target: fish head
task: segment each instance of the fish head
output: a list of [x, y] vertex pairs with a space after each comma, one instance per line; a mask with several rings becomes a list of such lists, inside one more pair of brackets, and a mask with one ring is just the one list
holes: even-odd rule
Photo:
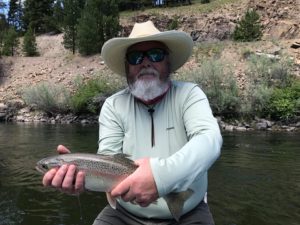
[[53, 157], [49, 157], [39, 160], [36, 165], [36, 170], [42, 173], [46, 173], [49, 169], [56, 168], [60, 167], [63, 163], [63, 160], [58, 156], [51, 156]]

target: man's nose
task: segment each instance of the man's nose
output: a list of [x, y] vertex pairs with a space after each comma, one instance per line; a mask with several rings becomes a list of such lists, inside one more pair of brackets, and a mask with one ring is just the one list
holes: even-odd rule
[[141, 65], [142, 63], [142, 66], [148, 67], [152, 65], [152, 63], [149, 58], [145, 55], [143, 59]]

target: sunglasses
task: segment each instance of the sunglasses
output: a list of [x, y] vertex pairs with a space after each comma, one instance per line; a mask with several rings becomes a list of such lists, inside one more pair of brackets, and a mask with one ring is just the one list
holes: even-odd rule
[[129, 64], [133, 65], [137, 65], [142, 63], [145, 57], [145, 56], [152, 62], [160, 62], [164, 60], [165, 55], [168, 55], [168, 52], [162, 49], [158, 48], [152, 48], [152, 49], [145, 51], [132, 51], [127, 53], [126, 55], [126, 59]]

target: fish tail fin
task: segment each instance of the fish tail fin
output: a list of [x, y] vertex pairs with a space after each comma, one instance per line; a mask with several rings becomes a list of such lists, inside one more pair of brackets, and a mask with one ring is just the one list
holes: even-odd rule
[[176, 221], [179, 221], [180, 217], [182, 213], [184, 202], [191, 197], [191, 195], [195, 192], [191, 189], [188, 189], [188, 190], [181, 192], [173, 192], [163, 197], [166, 202], [169, 209], [172, 215]]
[[114, 209], [116, 209], [116, 199], [112, 197], [110, 193], [108, 192], [106, 192], [106, 194], [107, 200], [110, 206]]

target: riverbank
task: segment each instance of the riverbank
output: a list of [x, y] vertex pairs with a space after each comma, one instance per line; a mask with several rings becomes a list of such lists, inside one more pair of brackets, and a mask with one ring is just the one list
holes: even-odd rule
[[[0, 122], [7, 123], [7, 122], [14, 123], [35, 123], [58, 124], [98, 124], [98, 115], [85, 115], [63, 114], [58, 114], [54, 116], [47, 115], [46, 113], [41, 111], [35, 110], [27, 106], [21, 107], [20, 103], [16, 103], [10, 106], [0, 103]], [[217, 117], [220, 128], [225, 131], [238, 131], [243, 132], [256, 130], [263, 131], [277, 131], [296, 132], [300, 132], [300, 121], [294, 123], [286, 124], [279, 121], [272, 121], [262, 118], [256, 118], [251, 121], [244, 122], [244, 121], [235, 120], [230, 122], [226, 121], [219, 117]]]
[[[160, 30], [177, 29], [189, 33], [195, 42], [193, 53], [188, 62], [173, 75], [176, 80], [180, 80], [205, 84], [203, 78], [206, 73], [200, 69], [205, 67], [209, 74], [217, 73], [220, 78], [233, 77], [237, 84], [238, 95], [232, 95], [237, 93], [230, 83], [226, 84], [224, 79], [219, 84], [220, 88], [209, 88], [204, 92], [210, 94], [209, 98], [214, 112], [218, 115], [227, 110], [236, 114], [243, 108], [242, 115], [265, 115], [271, 115], [265, 106], [280, 107], [279, 114], [271, 118], [289, 118], [296, 113], [299, 122], [299, 108], [295, 110], [290, 110], [290, 104], [295, 108], [294, 98], [290, 99], [278, 98], [288, 95], [294, 91], [287, 88], [274, 97], [277, 101], [265, 103], [264, 99], [270, 99], [271, 88], [273, 93], [276, 86], [268, 87], [255, 83], [255, 87], [250, 85], [258, 76], [271, 78], [265, 83], [280, 84], [289, 80], [287, 75], [300, 79], [300, 49], [296, 43], [300, 43], [300, 29], [298, 25], [298, 3], [294, 0], [286, 2], [278, 1], [266, 2], [243, 0], [244, 1], [228, 0], [224, 1], [212, 1], [212, 4], [200, 4], [196, 2], [191, 6], [183, 6], [149, 9], [121, 15], [122, 36], [127, 36], [135, 22], [141, 22], [150, 19], [158, 26]], [[104, 77], [113, 88], [123, 78], [111, 73], [99, 55], [88, 56], [74, 55], [63, 47], [63, 34], [44, 34], [36, 37], [39, 56], [35, 57], [25, 57], [20, 48], [14, 57], [0, 57], [0, 121], [28, 123], [61, 123], [66, 124], [75, 123], [90, 124], [97, 123], [98, 116], [66, 114], [60, 114], [52, 116], [36, 110], [37, 102], [25, 104], [24, 94], [29, 89], [42, 84], [46, 84], [60, 87], [72, 96], [77, 92], [79, 87], [98, 77]], [[232, 41], [230, 35], [239, 20], [248, 8], [255, 8], [261, 17], [261, 24], [263, 28], [263, 36], [260, 41], [243, 43]], [[292, 123], [288, 125], [266, 119], [257, 118], [246, 122], [235, 120], [229, 122], [219, 118], [219, 123], [221, 128], [228, 131], [271, 130], [298, 131], [300, 122]], [[221, 93], [210, 93], [209, 90], [221, 90]], [[225, 96], [224, 99], [214, 99], [215, 96]], [[208, 10], [208, 5], [214, 10]], [[260, 108], [260, 112], [254, 111]], [[257, 107], [253, 104], [259, 103]]]

